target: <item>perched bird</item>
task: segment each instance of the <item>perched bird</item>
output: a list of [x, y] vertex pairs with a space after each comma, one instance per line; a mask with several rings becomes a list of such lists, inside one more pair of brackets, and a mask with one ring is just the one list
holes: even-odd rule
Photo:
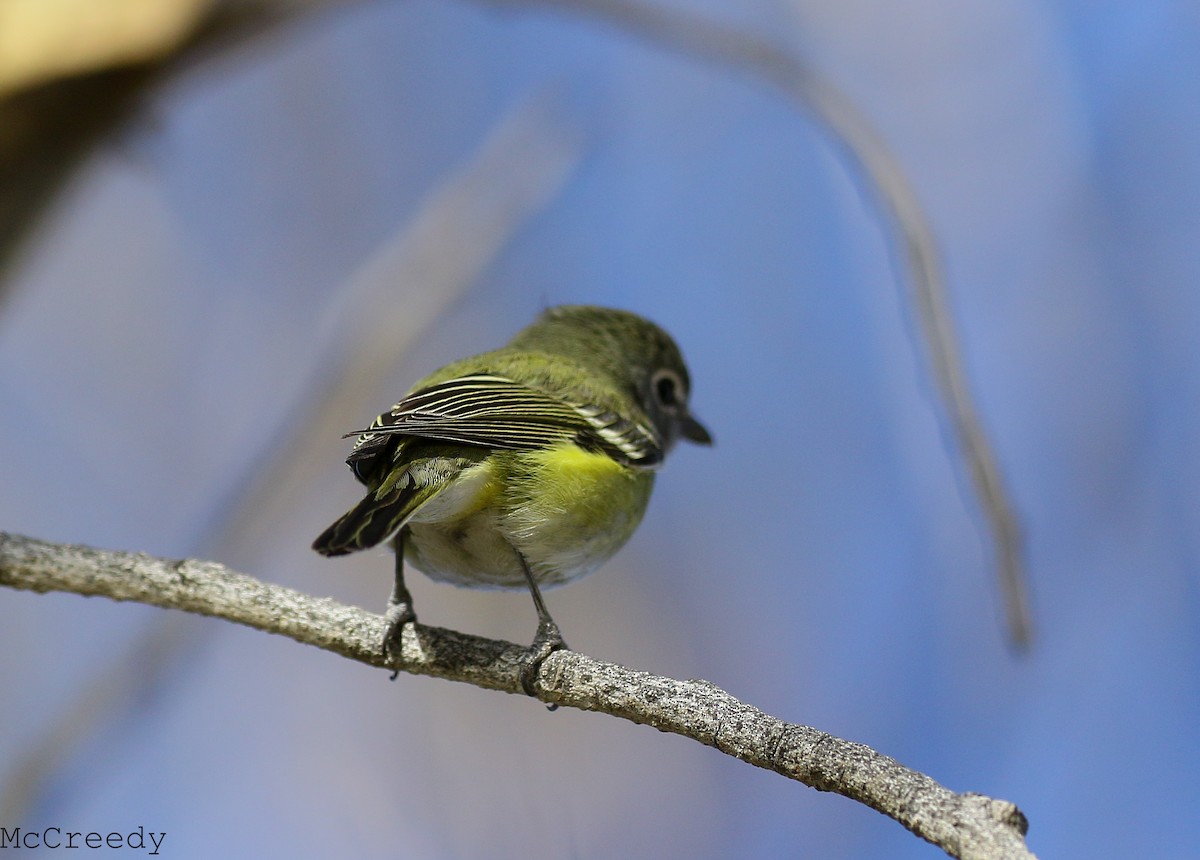
[[343, 555], [391, 541], [395, 549], [394, 585], [388, 607], [384, 651], [389, 660], [399, 659], [402, 627], [416, 618], [403, 575], [404, 559], [433, 579], [468, 587], [529, 588], [538, 614], [538, 630], [523, 667], [522, 683], [528, 693], [540, 662], [565, 643], [542, 598], [538, 585], [558, 585], [595, 570], [631, 537], [646, 510], [656, 471], [678, 438], [711, 445], [710, 433], [689, 413], [690, 378], [681, 354], [671, 337], [658, 326], [631, 312], [590, 306], [560, 306], [549, 309], [503, 348], [454, 362], [421, 380], [403, 399], [361, 432], [346, 462], [369, 493], [316, 539], [312, 548], [327, 556]]

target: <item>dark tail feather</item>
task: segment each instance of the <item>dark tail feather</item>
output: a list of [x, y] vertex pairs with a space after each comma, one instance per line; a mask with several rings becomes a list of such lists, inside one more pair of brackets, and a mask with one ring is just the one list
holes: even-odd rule
[[374, 493], [369, 494], [353, 508], [328, 527], [311, 545], [314, 550], [326, 556], [340, 556], [375, 546], [394, 536], [414, 509], [412, 495], [399, 490], [394, 490], [382, 499], [377, 499]]

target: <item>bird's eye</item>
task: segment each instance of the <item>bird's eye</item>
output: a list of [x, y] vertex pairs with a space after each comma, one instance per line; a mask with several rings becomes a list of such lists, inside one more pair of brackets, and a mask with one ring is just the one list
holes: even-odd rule
[[668, 370], [659, 370], [652, 381], [654, 392], [657, 399], [662, 406], [668, 408], [675, 408], [680, 406], [682, 383], [677, 374]]

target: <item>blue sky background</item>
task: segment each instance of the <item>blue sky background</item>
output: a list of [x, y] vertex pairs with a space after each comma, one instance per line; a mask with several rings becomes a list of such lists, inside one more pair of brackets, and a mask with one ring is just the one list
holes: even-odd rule
[[[662, 473], [643, 529], [602, 572], [547, 597], [571, 645], [591, 655], [674, 676], [705, 678], [773, 714], [869, 744], [950, 786], [1014, 800], [1030, 818], [1029, 846], [1041, 857], [1195, 857], [1200, 835], [1193, 799], [1200, 762], [1200, 455], [1200, 111], [1200, 12], [1187, 2], [845, 2], [677, 3], [786, 45], [851, 95], [903, 164], [940, 241], [968, 375], [1026, 528], [1038, 642], [1024, 658], [1006, 648], [984, 524], [948, 440], [905, 283], [898, 282], [875, 201], [819, 125], [744, 72], [704, 64], [568, 12], [420, 0], [356, 5], [312, 16], [175, 80], [87, 164], [23, 257], [0, 318], [0, 527], [41, 537], [175, 556], [210, 556], [268, 580], [382, 609], [391, 563], [383, 552], [330, 561], [308, 551], [310, 539], [358, 497], [338, 434], [360, 426], [436, 365], [501, 343], [549, 303], [588, 302], [631, 308], [661, 322], [681, 343], [695, 378], [693, 403], [719, 444], [678, 450]], [[25, 827], [167, 831], [164, 856], [426, 857], [939, 857], [939, 852], [876, 813], [643, 727], [447, 683], [387, 674], [235, 626], [96, 600], [0, 592], [0, 783], [11, 787], [39, 749], [57, 763], [20, 814]], [[528, 596], [459, 591], [411, 577], [423, 621], [526, 642], [535, 628]], [[90, 731], [47, 735], [74, 707]]]

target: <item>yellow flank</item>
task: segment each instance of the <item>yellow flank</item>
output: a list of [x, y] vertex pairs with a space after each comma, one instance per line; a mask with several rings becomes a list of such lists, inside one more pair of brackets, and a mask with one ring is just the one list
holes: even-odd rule
[[549, 584], [565, 581], [593, 570], [614, 554], [631, 536], [643, 516], [653, 484], [653, 472], [626, 467], [603, 453], [590, 452], [569, 441], [553, 447], [521, 453], [510, 475], [510, 509], [504, 523], [514, 543], [532, 563], [539, 579]]
[[543, 492], [548, 490], [552, 492], [562, 489], [565, 496], [574, 497], [581, 492], [586, 493], [597, 482], [606, 483], [615, 479], [629, 479], [635, 472], [603, 453], [588, 451], [571, 442], [563, 442], [556, 446], [532, 451], [524, 455], [523, 459], [537, 463], [543, 480], [550, 482], [549, 486], [541, 488]]
[[590, 452], [571, 442], [565, 442], [556, 446], [521, 454], [520, 459], [528, 474], [517, 478], [525, 504], [537, 520], [549, 520], [555, 528], [605, 530], [617, 524], [612, 520], [636, 511], [636, 519], [640, 520], [645, 501], [638, 498], [648, 495], [648, 487], [642, 488], [640, 478], [649, 477], [649, 473], [634, 470], [619, 463], [603, 453]]

